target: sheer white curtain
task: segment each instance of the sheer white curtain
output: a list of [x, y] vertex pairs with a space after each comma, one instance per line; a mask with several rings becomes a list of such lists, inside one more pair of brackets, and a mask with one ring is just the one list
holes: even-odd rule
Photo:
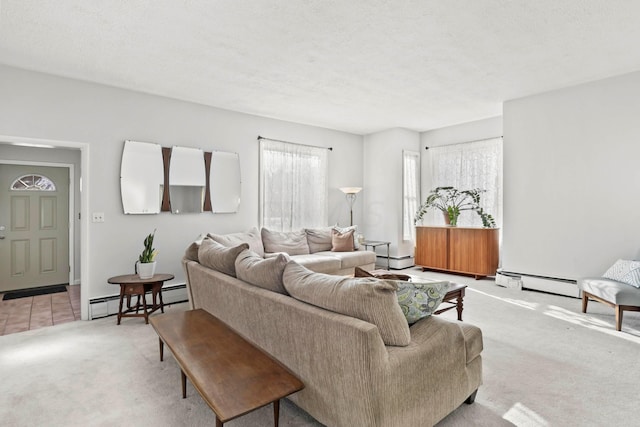
[[[493, 138], [484, 140], [446, 146], [430, 147], [429, 152], [431, 159], [431, 177], [432, 187], [451, 186], [464, 190], [477, 188], [486, 190], [481, 196], [481, 207], [495, 218], [497, 227], [501, 227], [502, 221], [502, 167], [503, 151], [502, 138]], [[458, 226], [482, 226], [482, 222], [477, 214], [465, 210], [458, 219]], [[431, 214], [434, 225], [442, 222], [442, 215], [439, 211]]]
[[328, 179], [328, 149], [265, 139], [260, 139], [260, 203], [261, 225], [272, 230], [281, 231], [289, 231], [307, 227], [321, 226], [328, 224]]
[[414, 217], [419, 205], [420, 183], [420, 156], [418, 152], [404, 150], [403, 153], [403, 240], [410, 241], [415, 241], [415, 234]]

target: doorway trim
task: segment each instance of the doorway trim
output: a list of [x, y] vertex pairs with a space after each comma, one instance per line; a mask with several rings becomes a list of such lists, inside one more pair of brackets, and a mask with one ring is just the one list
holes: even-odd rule
[[[13, 145], [40, 148], [67, 148], [80, 149], [81, 153], [80, 166], [80, 211], [81, 215], [80, 224], [80, 242], [82, 250], [80, 257], [81, 315], [81, 320], [88, 320], [89, 308], [90, 253], [89, 206], [89, 176], [88, 172], [89, 166], [89, 143], [22, 137], [6, 135], [0, 135], [0, 141]], [[22, 164], [46, 166], [70, 167], [70, 191], [75, 193], [75, 178], [71, 178], [71, 174], [76, 175], [72, 164], [20, 161], [1, 161], [5, 163]], [[70, 194], [70, 216], [69, 221], [73, 225], [74, 209], [71, 202], [74, 197]], [[74, 273], [74, 256], [70, 255], [70, 280]], [[70, 248], [75, 246], [70, 233]], [[72, 234], [73, 226], [69, 228]]]

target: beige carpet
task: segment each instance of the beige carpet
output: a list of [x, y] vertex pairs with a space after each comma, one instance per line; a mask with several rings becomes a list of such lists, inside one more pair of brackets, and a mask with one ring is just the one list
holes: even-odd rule
[[[636, 397], [640, 380], [640, 313], [626, 313], [622, 333], [614, 330], [613, 310], [593, 302], [587, 315], [580, 313], [580, 300], [528, 291], [518, 291], [499, 287], [489, 280], [478, 281], [454, 276], [455, 280], [470, 285], [465, 300], [464, 320], [482, 327], [484, 335], [484, 381], [474, 405], [463, 405], [437, 426], [638, 426], [640, 413]], [[0, 337], [0, 425], [7, 426], [207, 426], [216, 424], [213, 414], [189, 384], [187, 400], [181, 398], [179, 369], [171, 356], [159, 363], [157, 338], [152, 328], [140, 319], [124, 319], [119, 327], [113, 317], [89, 322], [76, 322]], [[290, 402], [284, 401], [281, 407], [281, 426], [315, 426], [319, 424]], [[225, 424], [231, 427], [272, 426], [272, 408], [266, 407]], [[181, 310], [187, 307], [182, 303], [167, 310]], [[442, 315], [454, 321], [455, 311]], [[433, 277], [453, 277], [448, 276], [428, 274]]]

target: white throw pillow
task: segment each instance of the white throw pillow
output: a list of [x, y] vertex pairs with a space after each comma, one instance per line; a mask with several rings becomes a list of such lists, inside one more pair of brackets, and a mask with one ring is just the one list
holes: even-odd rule
[[626, 260], [619, 259], [604, 273], [603, 277], [618, 281], [635, 287], [640, 289], [640, 261]]

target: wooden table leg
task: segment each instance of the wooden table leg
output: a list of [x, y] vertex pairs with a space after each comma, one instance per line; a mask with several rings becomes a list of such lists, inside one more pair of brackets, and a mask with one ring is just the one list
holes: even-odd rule
[[182, 392], [183, 398], [186, 398], [186, 376], [183, 370], [181, 368], [181, 376]]
[[149, 323], [148, 318], [149, 315], [146, 302], [146, 292], [145, 294], [143, 289], [142, 299], [143, 313], [144, 313], [145, 323], [147, 324]]
[[117, 325], [120, 325], [121, 321], [123, 306], [124, 295], [125, 285], [120, 285], [120, 294], [119, 309], [117, 319]]
[[159, 338], [159, 349], [160, 359], [161, 363], [163, 361], [163, 357], [164, 343], [162, 340], [162, 339]]
[[462, 293], [458, 295], [457, 300], [456, 307], [457, 313], [457, 317], [459, 321], [462, 321], [463, 303], [463, 297]]
[[274, 426], [277, 427], [278, 427], [279, 423], [279, 399], [273, 402], [274, 414]]
[[223, 424], [217, 416], [216, 417], [216, 427], [223, 427]]

